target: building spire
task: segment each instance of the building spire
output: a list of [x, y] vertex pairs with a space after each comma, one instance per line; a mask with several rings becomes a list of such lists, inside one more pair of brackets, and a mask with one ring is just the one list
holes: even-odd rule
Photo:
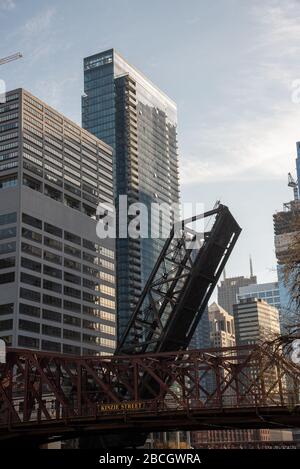
[[251, 255], [251, 253], [249, 257], [250, 265], [250, 278], [254, 276], [253, 273], [253, 264]]
[[224, 267], [223, 274], [223, 279], [226, 280], [226, 270]]

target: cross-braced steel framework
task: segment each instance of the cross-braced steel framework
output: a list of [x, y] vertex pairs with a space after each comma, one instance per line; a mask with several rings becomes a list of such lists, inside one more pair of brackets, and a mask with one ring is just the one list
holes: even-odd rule
[[[107, 435], [124, 431], [133, 433], [142, 428], [144, 432], [183, 429], [264, 428], [300, 425], [299, 393], [300, 389], [300, 367], [294, 364], [267, 347], [245, 347], [128, 356], [96, 357], [71, 357], [21, 350], [9, 350], [6, 365], [0, 366], [0, 440], [4, 441], [25, 438], [47, 441], [54, 437], [61, 439], [98, 433]], [[147, 384], [147, 398], [144, 397], [145, 375], [151, 376], [152, 381]]]
[[[227, 207], [220, 204], [216, 209], [180, 222], [175, 224], [168, 238], [144, 289], [128, 327], [121, 339], [117, 350], [117, 354], [149, 353], [182, 350], [187, 348], [212, 293], [239, 236], [241, 229]], [[195, 223], [201, 219], [201, 227], [200, 232]]]

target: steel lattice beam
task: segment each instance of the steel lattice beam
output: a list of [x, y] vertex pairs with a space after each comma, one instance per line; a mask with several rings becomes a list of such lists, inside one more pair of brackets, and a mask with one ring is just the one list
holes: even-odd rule
[[[187, 220], [182, 221], [174, 226], [168, 238], [145, 287], [126, 331], [121, 339], [116, 354], [122, 354], [149, 353], [182, 350], [187, 348], [213, 291], [231, 253], [240, 233], [241, 229], [226, 206], [220, 204], [218, 208]], [[209, 221], [212, 227], [198, 234], [190, 225], [201, 218], [204, 223]]]

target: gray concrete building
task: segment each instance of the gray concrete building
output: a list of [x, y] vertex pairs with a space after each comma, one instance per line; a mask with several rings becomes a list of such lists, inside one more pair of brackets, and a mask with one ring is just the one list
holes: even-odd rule
[[262, 299], [252, 298], [248, 298], [243, 300], [233, 306], [236, 337], [236, 341], [237, 345], [243, 345], [256, 344], [276, 337], [280, 332], [279, 311]]
[[224, 277], [217, 289], [218, 293], [218, 297], [217, 301], [220, 306], [226, 310], [229, 314], [233, 314], [233, 306], [237, 301], [237, 296], [239, 292], [240, 287], [246, 286], [252, 284], [257, 284], [257, 278], [252, 273], [248, 279], [248, 277], [240, 276], [228, 278]]
[[109, 354], [114, 351], [116, 338], [115, 282], [115, 253], [114, 240], [100, 240], [96, 234], [96, 211], [98, 202], [113, 202], [112, 167], [112, 151], [110, 147], [26, 91], [19, 89], [8, 93], [6, 103], [0, 104], [0, 337], [5, 339], [9, 346], [75, 354]]

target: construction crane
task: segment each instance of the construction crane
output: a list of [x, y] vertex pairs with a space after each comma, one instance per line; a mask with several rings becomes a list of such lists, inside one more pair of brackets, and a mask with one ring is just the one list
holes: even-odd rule
[[295, 201], [299, 200], [298, 186], [298, 182], [296, 181], [295, 180], [291, 174], [292, 173], [288, 173], [288, 187], [291, 187], [293, 189], [294, 195], [294, 199]]
[[23, 55], [19, 52], [17, 53], [4, 58], [0, 59], [0, 65], [3, 65], [12, 61], [17, 60], [23, 57]]

